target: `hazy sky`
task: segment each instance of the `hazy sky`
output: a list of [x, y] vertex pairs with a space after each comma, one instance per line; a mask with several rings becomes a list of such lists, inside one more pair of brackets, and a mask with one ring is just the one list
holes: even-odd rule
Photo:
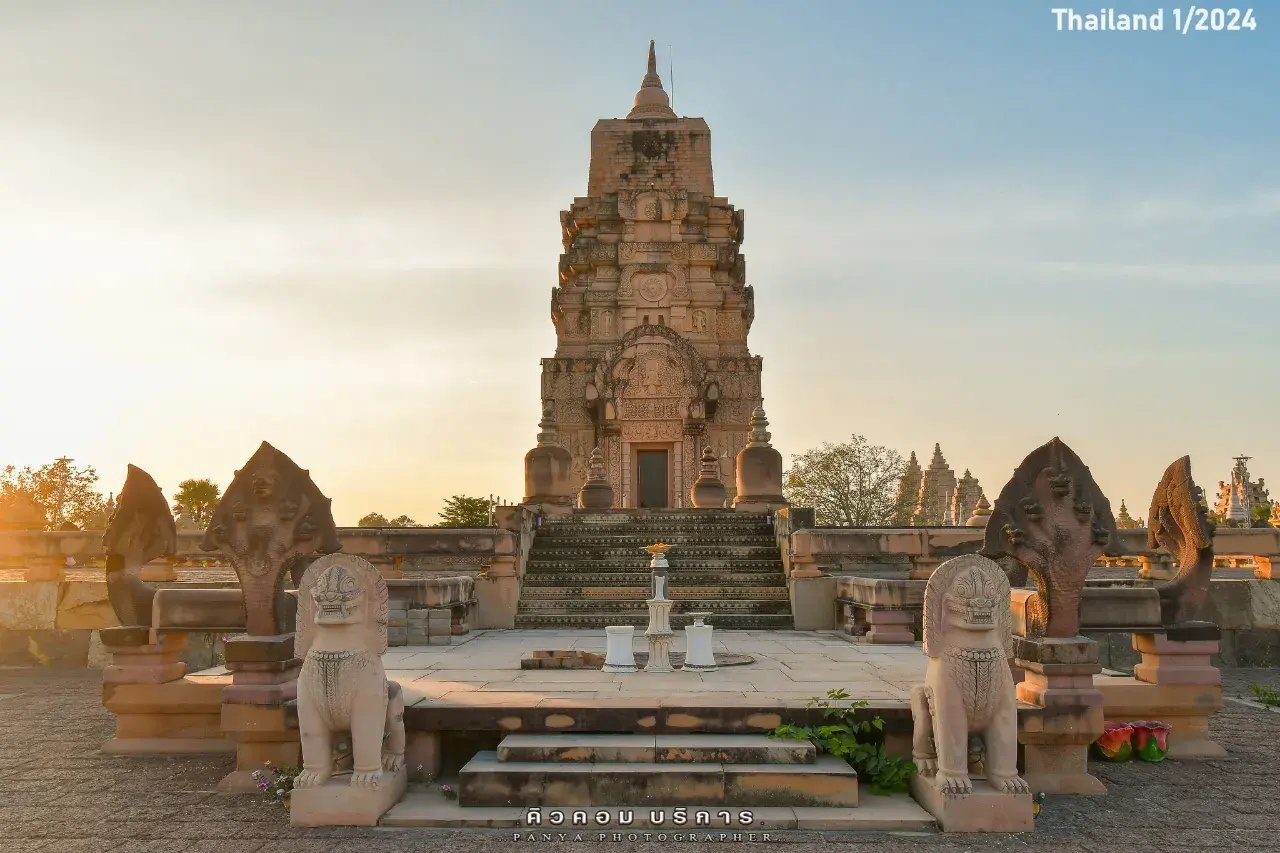
[[[264, 438], [310, 469], [343, 524], [371, 510], [433, 522], [443, 497], [456, 493], [521, 497], [523, 455], [536, 439], [540, 361], [555, 349], [548, 307], [560, 250], [558, 213], [586, 190], [590, 128], [598, 118], [626, 115], [652, 38], [677, 113], [705, 117], [712, 128], [716, 191], [746, 211], [748, 272], [758, 306], [750, 347], [765, 358], [764, 395], [776, 445], [786, 456], [855, 433], [926, 459], [936, 440], [959, 475], [968, 466], [992, 498], [1024, 454], [1057, 433], [1083, 457], [1108, 495], [1143, 515], [1164, 465], [1189, 452], [1200, 484], [1214, 487], [1240, 452], [1280, 487], [1280, 108], [1280, 10], [1260, 9], [1254, 32], [1063, 33], [1044, 2], [298, 2], [63, 2], [2, 0], [0, 13], [0, 462], [37, 465], [63, 454], [98, 467], [105, 490], [118, 489], [129, 461], [147, 469], [169, 493], [181, 478], [207, 476], [224, 485]], [[1121, 11], [1149, 11], [1159, 4], [1116, 4]]]

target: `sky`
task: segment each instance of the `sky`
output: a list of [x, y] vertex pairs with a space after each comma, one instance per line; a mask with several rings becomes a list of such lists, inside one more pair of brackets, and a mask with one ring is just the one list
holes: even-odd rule
[[[710, 123], [717, 193], [746, 212], [745, 254], [758, 308], [749, 346], [764, 359], [763, 391], [775, 446], [786, 456], [854, 434], [927, 460], [937, 441], [957, 475], [969, 468], [992, 499], [1025, 454], [1057, 434], [1080, 454], [1109, 498], [1142, 516], [1166, 464], [1189, 453], [1198, 482], [1211, 490], [1243, 452], [1254, 475], [1280, 479], [1280, 156], [1280, 10], [1258, 9], [1254, 31], [1188, 33], [1162, 32], [1058, 32], [1050, 2], [643, 2], [244, 2], [3, 0], [0, 16], [0, 463], [37, 466], [63, 454], [99, 470], [104, 491], [118, 490], [128, 462], [148, 470], [168, 493], [185, 477], [209, 477], [223, 486], [264, 439], [310, 470], [343, 525], [371, 511], [432, 521], [449, 494], [522, 497], [524, 453], [536, 442], [540, 361], [555, 351], [548, 306], [561, 250], [558, 213], [586, 191], [590, 130], [597, 119], [625, 116], [642, 76], [650, 37], [676, 111]], [[1154, 12], [1157, 3], [1114, 3], [1117, 12]]]

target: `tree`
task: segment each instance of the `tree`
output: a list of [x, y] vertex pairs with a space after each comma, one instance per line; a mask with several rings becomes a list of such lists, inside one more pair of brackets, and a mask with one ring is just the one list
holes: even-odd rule
[[380, 513], [373, 512], [366, 515], [357, 522], [357, 527], [368, 528], [419, 528], [423, 526], [407, 515], [402, 515], [394, 519], [388, 519]]
[[177, 515], [187, 513], [193, 522], [201, 527], [207, 526], [211, 519], [212, 513], [218, 502], [221, 494], [219, 486], [208, 479], [188, 479], [179, 483], [178, 493], [173, 496], [173, 512]]
[[12, 464], [0, 471], [0, 512], [0, 524], [19, 524], [18, 529], [83, 529], [99, 522], [105, 510], [106, 500], [95, 487], [99, 477], [91, 465], [82, 469], [71, 464], [74, 460], [64, 457], [35, 470], [25, 466], [20, 472]]
[[896, 486], [905, 469], [904, 459], [893, 449], [869, 444], [865, 437], [854, 434], [846, 444], [827, 443], [792, 458], [791, 468], [784, 476], [784, 495], [792, 506], [814, 508], [817, 522], [821, 524], [862, 527], [891, 525], [908, 509], [899, 503]]
[[487, 527], [491, 525], [491, 513], [493, 505], [488, 498], [475, 498], [462, 495], [456, 495], [446, 499], [437, 527], [453, 527], [468, 528]]

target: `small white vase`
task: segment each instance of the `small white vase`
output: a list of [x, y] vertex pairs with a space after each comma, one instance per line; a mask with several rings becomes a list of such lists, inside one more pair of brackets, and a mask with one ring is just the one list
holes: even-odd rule
[[611, 626], [605, 628], [607, 641], [605, 662], [602, 668], [602, 672], [624, 672], [633, 673], [638, 671], [634, 656], [632, 643], [635, 630], [634, 626]]

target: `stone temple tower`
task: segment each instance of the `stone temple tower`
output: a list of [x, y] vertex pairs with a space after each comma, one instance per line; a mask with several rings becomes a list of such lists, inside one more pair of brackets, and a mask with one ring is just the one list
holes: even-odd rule
[[564, 252], [549, 307], [557, 335], [556, 356], [542, 361], [542, 400], [553, 405], [559, 443], [570, 452], [575, 486], [588, 479], [592, 450], [599, 445], [617, 507], [689, 507], [689, 490], [698, 477], [704, 449], [710, 447], [719, 461], [732, 504], [735, 456], [747, 443], [751, 413], [761, 404], [761, 358], [751, 355], [746, 339], [755, 313], [740, 248], [744, 233], [743, 214], [714, 191], [709, 127], [703, 119], [676, 116], [659, 77], [651, 41], [647, 71], [626, 119], [602, 119], [593, 127], [587, 193], [561, 214]]

